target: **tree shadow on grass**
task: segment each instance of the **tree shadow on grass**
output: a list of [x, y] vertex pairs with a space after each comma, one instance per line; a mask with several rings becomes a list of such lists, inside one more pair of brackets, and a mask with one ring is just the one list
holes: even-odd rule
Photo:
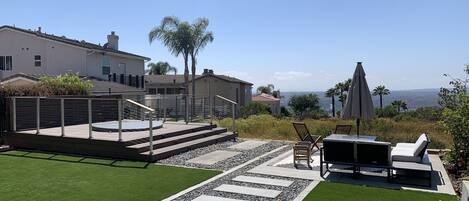
[[38, 159], [58, 161], [62, 162], [77, 163], [96, 165], [100, 165], [112, 167], [123, 168], [130, 168], [145, 169], [152, 163], [137, 161], [133, 161], [113, 159], [97, 157], [86, 156], [70, 154], [66, 154], [41, 151], [37, 150], [29, 150], [18, 149], [10, 151], [2, 152], [1, 151], [0, 155], [15, 157], [20, 157]]

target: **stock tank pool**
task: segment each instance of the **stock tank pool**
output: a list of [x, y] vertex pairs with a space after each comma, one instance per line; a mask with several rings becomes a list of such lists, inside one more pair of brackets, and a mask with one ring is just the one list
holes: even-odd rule
[[[121, 127], [122, 132], [126, 132], [143, 131], [149, 130], [149, 120], [136, 120], [124, 119], [126, 120], [122, 120], [122, 129]], [[117, 121], [108, 121], [106, 122], [93, 123], [92, 125], [92, 129], [93, 131], [104, 132], [118, 132], [119, 122]], [[155, 120], [153, 122], [152, 120], [152, 125], [153, 129], [155, 129], [162, 128], [164, 122]]]

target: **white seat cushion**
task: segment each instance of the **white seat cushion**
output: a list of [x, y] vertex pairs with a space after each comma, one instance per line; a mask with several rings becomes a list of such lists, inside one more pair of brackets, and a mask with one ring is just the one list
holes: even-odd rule
[[428, 142], [428, 141], [427, 137], [425, 133], [421, 134], [417, 141], [416, 141], [413, 155], [416, 156], [418, 156], [420, 152], [421, 153], [424, 150]]
[[394, 147], [391, 152], [391, 157], [393, 161], [416, 162], [420, 162], [421, 160], [421, 158], [417, 156], [418, 157], [414, 156], [414, 149], [412, 148], [404, 147], [401, 145], [402, 146], [397, 147], [399, 146]]

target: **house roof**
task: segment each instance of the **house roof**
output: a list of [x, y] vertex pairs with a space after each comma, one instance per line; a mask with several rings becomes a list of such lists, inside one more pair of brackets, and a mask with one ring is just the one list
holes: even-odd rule
[[141, 88], [138, 88], [122, 84], [115, 82], [107, 81], [94, 78], [84, 78], [91, 81], [93, 85], [93, 89], [92, 87], [91, 92], [93, 94], [108, 94], [110, 88], [112, 94], [118, 94], [139, 93], [145, 93], [145, 90]]
[[[152, 84], [180, 84], [184, 83], [184, 75], [145, 75], [145, 81]], [[237, 78], [224, 75], [208, 74], [204, 74], [202, 75], [196, 75], [195, 78], [197, 80], [208, 76], [212, 76], [229, 82], [236, 83], [240, 83], [249, 85], [253, 85], [252, 83], [245, 81], [241, 80]], [[192, 78], [190, 74], [189, 78], [189, 82], [191, 82]]]
[[58, 36], [37, 31], [34, 31], [20, 28], [6, 25], [2, 26], [0, 26], [0, 30], [5, 29], [9, 29], [21, 32], [28, 34], [34, 35], [41, 38], [52, 40], [63, 43], [75, 46], [92, 50], [100, 51], [105, 52], [117, 54], [127, 56], [133, 57], [145, 60], [151, 60], [150, 58], [122, 51], [109, 48], [96, 44], [84, 41], [84, 40], [79, 41], [79, 40], [67, 38], [64, 36]]
[[276, 98], [273, 96], [268, 94], [262, 93], [263, 94], [255, 95], [252, 97], [252, 101], [265, 102], [275, 102], [280, 101], [280, 99]]
[[16, 73], [18, 74], [14, 74], [1, 79], [0, 78], [0, 82], [3, 82], [17, 78], [23, 78], [28, 79], [32, 81], [39, 81], [38, 76], [30, 75], [22, 73]]

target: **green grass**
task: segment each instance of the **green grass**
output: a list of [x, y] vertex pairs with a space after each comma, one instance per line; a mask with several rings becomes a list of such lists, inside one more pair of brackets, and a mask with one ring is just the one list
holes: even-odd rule
[[[398, 121], [388, 118], [379, 118], [369, 121], [363, 121], [361, 128], [361, 133], [377, 136], [378, 140], [390, 142], [394, 144], [400, 142], [414, 142], [422, 132], [428, 133], [432, 142], [430, 148], [452, 148], [452, 139], [451, 135], [445, 132], [442, 125], [438, 122], [434, 121], [427, 121], [416, 119], [410, 119]], [[288, 140], [297, 141], [298, 137], [291, 123], [295, 119], [287, 118], [277, 118], [270, 115], [254, 115], [244, 119], [242, 118], [237, 119], [236, 123], [240, 137], [249, 138], [271, 139], [280, 140]], [[307, 119], [303, 120], [311, 131], [312, 134], [321, 135], [326, 135], [332, 131], [337, 124], [346, 124], [353, 125], [352, 134], [356, 133], [355, 121], [351, 120], [334, 119]], [[227, 118], [217, 122], [222, 127], [231, 128], [231, 119]]]
[[183, 168], [157, 165], [139, 162], [86, 158], [79, 156], [58, 155], [46, 153], [39, 153], [19, 151], [0, 152], [0, 190], [1, 200], [108, 200], [161, 200], [189, 187], [208, 179], [220, 173], [216, 171]]
[[320, 182], [309, 194], [303, 201], [458, 201], [457, 197], [445, 194], [432, 193], [426, 192], [415, 191], [407, 190], [396, 190], [355, 185], [329, 182]]

